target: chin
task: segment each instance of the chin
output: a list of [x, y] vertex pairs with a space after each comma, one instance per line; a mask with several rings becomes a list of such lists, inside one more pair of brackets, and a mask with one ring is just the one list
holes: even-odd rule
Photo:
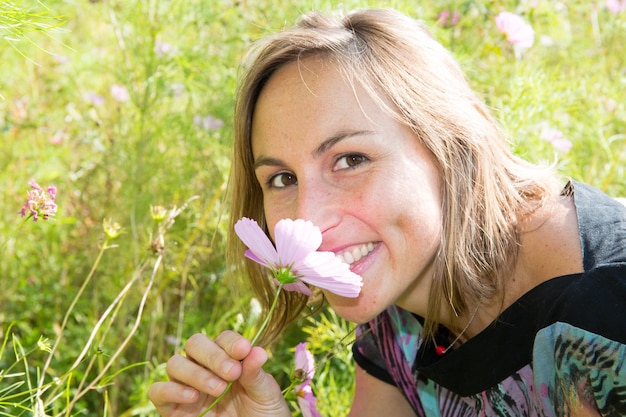
[[365, 323], [371, 320], [381, 313], [384, 309], [378, 308], [376, 302], [371, 300], [367, 301], [366, 302], [362, 296], [355, 298], [349, 298], [337, 296], [333, 294], [326, 294], [326, 299], [337, 314], [345, 320], [359, 324]]

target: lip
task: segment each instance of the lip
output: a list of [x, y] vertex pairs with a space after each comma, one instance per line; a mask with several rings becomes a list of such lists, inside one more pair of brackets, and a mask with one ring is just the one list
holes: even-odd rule
[[333, 251], [340, 260], [350, 265], [350, 270], [357, 273], [366, 269], [372, 259], [371, 255], [377, 251], [380, 245], [380, 242], [368, 242], [360, 244], [347, 246], [340, 249]]

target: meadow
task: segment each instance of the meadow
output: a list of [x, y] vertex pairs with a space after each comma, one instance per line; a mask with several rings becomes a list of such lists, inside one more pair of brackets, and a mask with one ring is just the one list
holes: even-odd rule
[[[0, 3], [0, 416], [157, 416], [146, 395], [151, 382], [165, 378], [164, 362], [195, 332], [214, 336], [229, 328], [251, 335], [263, 314], [241, 280], [229, 274], [224, 259], [224, 242], [229, 232], [227, 191], [232, 135], [232, 109], [241, 59], [252, 40], [294, 23], [300, 14], [312, 9], [329, 10], [391, 6], [424, 21], [434, 35], [457, 56], [475, 89], [482, 95], [501, 122], [516, 153], [532, 161], [555, 163], [561, 174], [596, 186], [614, 196], [626, 196], [626, 1], [596, 0], [449, 0], [445, 1], [215, 0], [25, 0]], [[351, 331], [354, 327], [327, 309], [302, 317], [269, 351], [268, 369], [287, 387], [296, 343], [307, 340], [318, 364], [314, 387], [322, 416], [342, 416], [349, 407], [352, 391]], [[55, 186], [57, 213], [46, 220], [19, 216], [33, 181], [45, 188]], [[534, 43], [525, 49], [509, 42], [494, 21], [502, 10], [520, 15], [535, 31]]]

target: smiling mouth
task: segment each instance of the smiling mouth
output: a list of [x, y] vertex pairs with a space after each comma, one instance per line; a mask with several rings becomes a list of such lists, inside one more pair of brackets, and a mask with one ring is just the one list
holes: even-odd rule
[[345, 251], [341, 253], [337, 253], [336, 256], [339, 260], [346, 263], [350, 265], [351, 264], [358, 261], [373, 251], [375, 247], [374, 243], [371, 242], [354, 247], [350, 250]]

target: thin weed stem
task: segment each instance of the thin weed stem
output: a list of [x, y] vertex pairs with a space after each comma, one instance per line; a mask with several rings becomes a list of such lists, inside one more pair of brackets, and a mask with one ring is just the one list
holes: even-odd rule
[[104, 253], [109, 248], [108, 244], [110, 239], [107, 236], [90, 271], [73, 300], [71, 304], [67, 310], [57, 337], [42, 370], [39, 382], [40, 387], [44, 385], [44, 379], [53, 357], [63, 337], [63, 334], [70, 316], [71, 316], [74, 309], [77, 303], [89, 282], [94, 275], [100, 263]]
[[[277, 289], [275, 296], [266, 316], [260, 327], [253, 338], [251, 340], [251, 345], [253, 346], [265, 330], [278, 303], [279, 296], [284, 285], [283, 283], [280, 283]], [[197, 417], [203, 417], [216, 406], [227, 393], [228, 393], [234, 382], [230, 381], [222, 393]]]
[[[91, 382], [88, 386], [75, 394], [68, 410], [68, 413], [79, 399], [95, 387], [100, 380], [103, 379], [107, 372], [119, 357], [135, 334], [141, 321], [146, 302], [163, 258], [163, 253], [161, 252], [155, 261], [149, 281], [143, 293], [138, 309], [135, 321], [127, 336], [113, 354], [100, 372]], [[145, 262], [137, 275], [125, 288], [125, 292], [136, 282], [147, 265], [147, 262]], [[126, 294], [120, 294], [113, 303], [116, 303]]]

